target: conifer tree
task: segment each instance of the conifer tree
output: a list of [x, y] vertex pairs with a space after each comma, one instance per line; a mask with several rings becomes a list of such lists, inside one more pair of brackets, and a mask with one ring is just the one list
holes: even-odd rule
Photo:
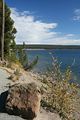
[[[5, 56], [8, 55], [9, 55], [10, 49], [14, 50], [16, 46], [15, 40], [15, 36], [16, 32], [17, 32], [15, 27], [14, 26], [14, 22], [11, 17], [11, 10], [10, 9], [6, 4], [5, 2], [5, 17], [4, 15], [5, 19], [5, 25], [4, 29], [5, 27], [4, 34], [4, 52]], [[3, 15], [2, 8], [3, 10], [2, 5], [2, 0], [0, 0], [0, 58], [1, 56], [1, 43], [2, 29], [2, 24], [3, 22], [2, 19], [3, 21], [2, 17]]]

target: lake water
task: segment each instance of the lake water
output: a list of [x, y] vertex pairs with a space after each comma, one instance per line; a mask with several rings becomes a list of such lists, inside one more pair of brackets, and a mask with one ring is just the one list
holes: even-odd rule
[[29, 61], [32, 61], [37, 55], [39, 58], [38, 62], [37, 64], [33, 70], [36, 72], [41, 72], [46, 71], [47, 66], [48, 67], [51, 67], [52, 65], [52, 58], [50, 53], [52, 53], [53, 56], [57, 58], [58, 62], [61, 63], [61, 70], [63, 71], [69, 66], [70, 66], [72, 71], [74, 75], [74, 80], [79, 83], [80, 83], [80, 78], [79, 80], [80, 76], [80, 49], [55, 49], [51, 50], [27, 50], [27, 54], [28, 54]]

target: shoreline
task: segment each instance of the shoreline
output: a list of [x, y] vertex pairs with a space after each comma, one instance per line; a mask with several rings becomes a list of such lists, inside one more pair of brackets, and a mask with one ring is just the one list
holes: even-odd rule
[[[13, 73], [12, 69], [10, 72], [10, 69], [4, 68], [5, 67], [0, 67], [0, 71], [1, 69], [0, 74], [3, 74], [1, 75], [5, 77], [1, 78], [5, 80], [3, 82], [0, 77], [0, 81], [2, 81], [2, 84], [0, 82], [0, 89], [2, 85], [2, 89], [3, 88], [4, 88], [1, 92], [0, 90], [0, 94], [6, 90], [8, 90], [9, 85], [8, 87], [8, 85], [19, 83], [21, 82], [22, 83], [26, 83], [27, 81], [27, 83], [31, 82], [35, 82], [37, 80], [33, 79], [35, 80], [31, 80], [30, 78], [34, 78], [37, 76], [35, 76], [31, 73], [28, 72], [27, 75], [27, 80], [25, 81], [24, 79], [22, 82], [21, 78], [19, 81], [13, 82], [7, 78], [9, 77], [11, 73]], [[40, 113], [37, 117], [38, 118], [33, 119], [36, 120], [44, 120], [42, 119], [47, 120], [61, 120], [58, 115], [59, 114], [49, 112], [44, 110], [41, 108]], [[18, 117], [20, 116], [9, 115], [6, 113], [0, 113], [0, 119], [3, 120], [12, 120], [10, 119], [15, 120], [16, 117], [16, 120], [23, 120], [25, 119]], [[35, 83], [40, 86], [41, 83], [39, 81], [37, 82]], [[6, 86], [7, 89], [5, 89]]]

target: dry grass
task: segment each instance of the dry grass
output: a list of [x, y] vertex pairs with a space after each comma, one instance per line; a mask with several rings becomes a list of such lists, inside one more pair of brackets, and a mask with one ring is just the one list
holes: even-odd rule
[[[76, 84], [72, 83], [70, 83], [71, 76], [71, 72], [70, 68], [67, 68], [65, 72], [63, 74], [60, 70], [60, 67], [56, 61], [55, 63], [56, 59], [53, 64], [53, 70], [45, 75], [41, 81], [46, 84], [47, 84], [47, 87], [43, 89], [43, 85], [42, 87], [43, 93], [42, 106], [43, 106], [52, 111], [56, 110], [62, 118], [64, 120], [79, 120], [79, 117], [80, 113], [78, 108], [79, 107], [80, 109], [80, 104], [79, 100], [78, 91], [80, 91], [80, 90]], [[78, 105], [78, 106], [77, 108], [76, 102]]]

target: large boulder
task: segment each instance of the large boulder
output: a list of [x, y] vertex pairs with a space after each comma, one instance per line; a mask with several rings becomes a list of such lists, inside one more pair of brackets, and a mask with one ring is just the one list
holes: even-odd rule
[[36, 85], [35, 83], [30, 83], [28, 84], [16, 84], [10, 87], [9, 91], [8, 92], [8, 96], [6, 102], [6, 111], [10, 114], [18, 115], [26, 119], [32, 120], [32, 119], [36, 117], [39, 112], [40, 107], [40, 103], [41, 97], [39, 89]]

